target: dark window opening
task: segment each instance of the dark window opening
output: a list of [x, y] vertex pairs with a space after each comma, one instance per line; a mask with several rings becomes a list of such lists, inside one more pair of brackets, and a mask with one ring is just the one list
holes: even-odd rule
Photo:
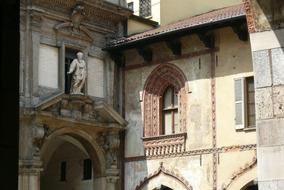
[[66, 181], [66, 171], [67, 165], [66, 161], [62, 161], [60, 165], [60, 181]]
[[67, 48], [65, 50], [65, 94], [70, 94], [71, 83], [72, 79], [72, 74], [67, 74], [67, 73], [69, 70], [70, 65], [72, 62], [77, 56], [76, 55], [78, 51], [78, 50]]
[[134, 9], [134, 2], [130, 2], [129, 4], [128, 2], [128, 9], [129, 9], [133, 11]]
[[255, 127], [255, 99], [254, 82], [254, 78], [252, 77], [247, 77], [246, 80], [246, 90], [247, 110], [247, 127]]
[[83, 163], [83, 180], [93, 179], [92, 178], [92, 163], [91, 159], [85, 159]]
[[168, 87], [165, 92], [163, 96], [163, 106], [162, 110], [163, 116], [163, 122], [161, 134], [165, 135], [170, 134], [174, 134], [178, 124], [178, 99], [177, 94], [174, 88], [172, 87]]
[[139, 15], [143, 17], [147, 17], [151, 16], [151, 0], [140, 0], [139, 7]]

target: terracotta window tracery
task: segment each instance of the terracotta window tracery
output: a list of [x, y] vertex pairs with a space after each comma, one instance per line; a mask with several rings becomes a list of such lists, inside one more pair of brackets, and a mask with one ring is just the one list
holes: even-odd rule
[[[163, 99], [164, 94], [170, 89], [174, 92], [176, 92], [176, 103], [172, 102], [170, 103], [177, 104], [176, 109], [174, 105], [170, 110], [177, 111], [176, 119], [179, 119], [175, 122], [174, 133], [185, 133], [186, 131], [186, 78], [182, 71], [176, 66], [172, 64], [166, 64], [162, 64], [155, 68], [150, 75], [145, 83], [143, 100], [144, 104], [144, 137], [149, 137], [158, 136], [166, 134], [163, 128], [163, 114], [166, 109], [163, 109], [164, 104]], [[174, 101], [175, 97], [171, 97], [171, 101]]]

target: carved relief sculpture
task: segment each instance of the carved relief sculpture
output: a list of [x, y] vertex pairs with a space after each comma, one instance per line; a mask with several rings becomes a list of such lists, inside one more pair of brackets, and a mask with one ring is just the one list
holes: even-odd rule
[[73, 73], [73, 75], [71, 85], [70, 94], [76, 94], [85, 95], [81, 92], [86, 80], [87, 75], [86, 64], [84, 60], [83, 59], [83, 54], [82, 52], [78, 52], [77, 55], [77, 59], [74, 59], [71, 64], [68, 72], [66, 73], [69, 74]]

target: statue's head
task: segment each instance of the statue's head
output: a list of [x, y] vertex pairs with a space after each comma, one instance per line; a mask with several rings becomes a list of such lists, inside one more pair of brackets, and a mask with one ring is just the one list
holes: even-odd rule
[[77, 58], [81, 60], [82, 58], [83, 60], [83, 53], [82, 52], [78, 52], [77, 54]]

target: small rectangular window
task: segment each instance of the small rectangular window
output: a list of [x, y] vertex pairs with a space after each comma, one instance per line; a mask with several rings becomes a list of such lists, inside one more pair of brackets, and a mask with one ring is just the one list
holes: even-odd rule
[[134, 9], [134, 2], [129, 2], [128, 5], [128, 9], [129, 9], [133, 11]]
[[242, 129], [251, 127], [255, 127], [255, 113], [254, 86], [254, 78], [252, 77], [245, 77], [247, 78], [243, 78], [235, 79], [235, 128], [238, 129]]
[[85, 159], [83, 162], [83, 180], [87, 180], [92, 179], [92, 163], [91, 159]]
[[151, 0], [140, 0], [139, 7], [139, 15], [143, 17], [147, 17], [151, 16]]
[[62, 161], [60, 165], [60, 181], [66, 181], [66, 171], [67, 165], [66, 161]]
[[234, 83], [235, 93], [235, 128], [238, 129], [243, 129], [244, 127], [244, 79], [242, 78], [238, 78], [240, 79], [235, 79], [235, 85]]

